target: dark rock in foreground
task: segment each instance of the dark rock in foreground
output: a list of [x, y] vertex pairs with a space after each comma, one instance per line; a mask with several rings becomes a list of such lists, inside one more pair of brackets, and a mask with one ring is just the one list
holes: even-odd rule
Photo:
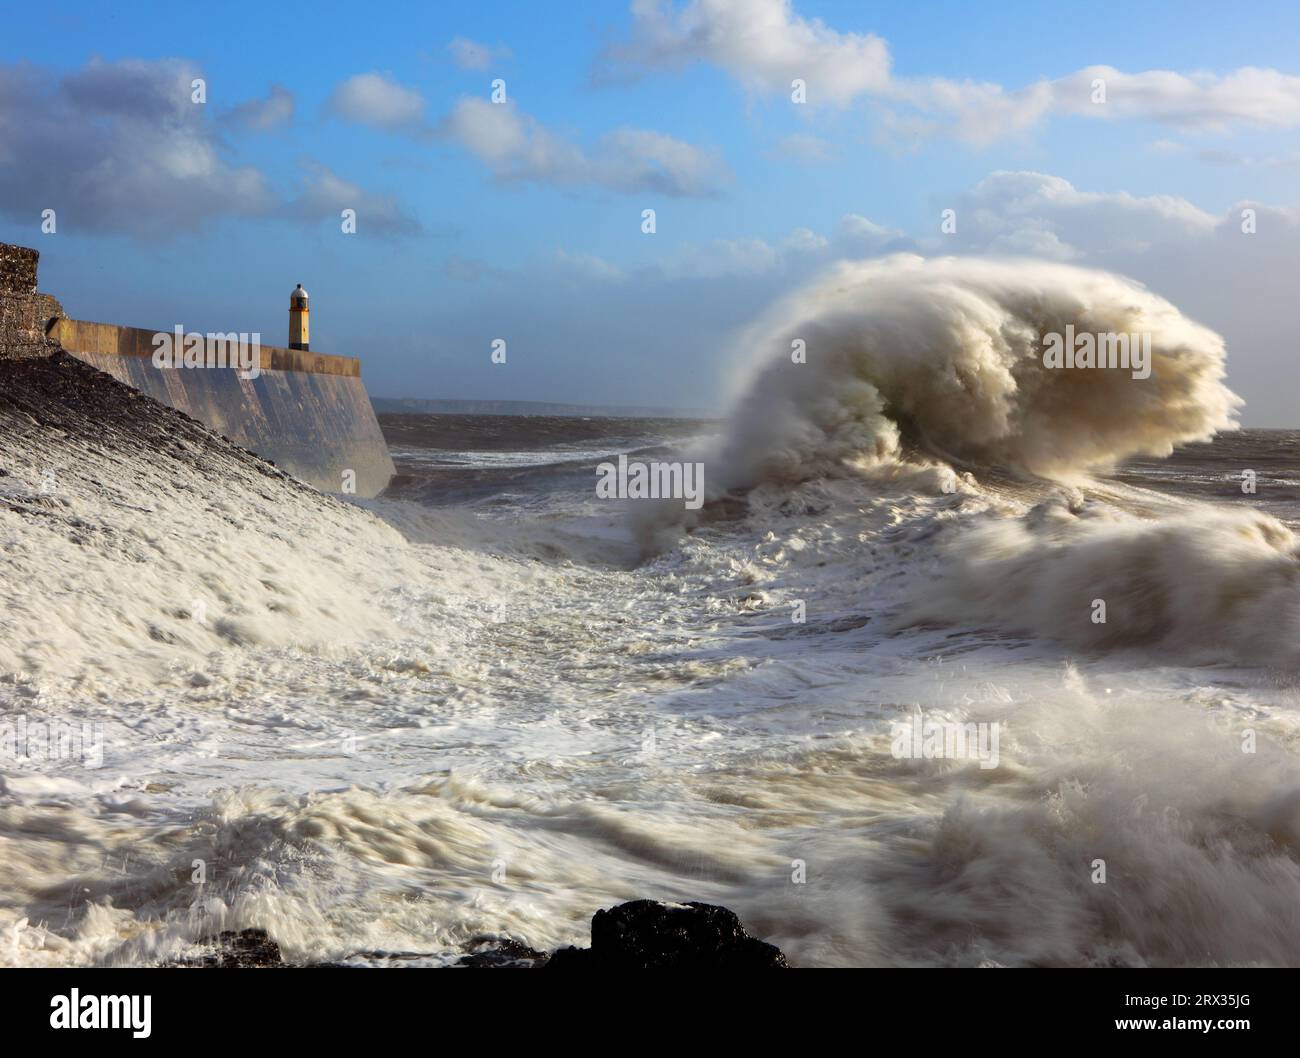
[[679, 906], [648, 900], [637, 900], [595, 913], [592, 922], [592, 948], [584, 949], [570, 947], [557, 951], [546, 965], [550, 968], [597, 970], [645, 969], [732, 970], [786, 968], [788, 964], [778, 948], [748, 935], [735, 914], [726, 908], [694, 902]]
[[184, 961], [179, 965], [196, 968], [253, 968], [280, 967], [285, 965], [278, 945], [263, 929], [246, 929], [241, 931], [226, 931], [201, 943], [214, 946], [214, 950]]
[[[726, 908], [702, 903], [668, 904], [650, 900], [637, 900], [594, 913], [590, 948], [565, 947], [549, 957], [517, 941], [481, 939], [470, 944], [470, 951], [458, 960], [458, 966], [470, 968], [527, 968], [541, 966], [580, 970], [674, 969], [679, 970], [737, 970], [787, 968], [787, 962], [779, 949], [747, 934], [736, 915]], [[286, 966], [278, 946], [263, 929], [222, 932], [199, 943], [208, 950], [173, 965], [198, 968], [253, 968]], [[405, 959], [421, 957], [416, 952], [391, 955], [364, 953], [393, 960], [394, 965]], [[346, 967], [345, 963], [316, 964], [316, 966]]]
[[506, 940], [477, 947], [472, 951], [458, 960], [458, 966], [472, 968], [528, 968], [546, 964], [547, 955], [516, 941]]

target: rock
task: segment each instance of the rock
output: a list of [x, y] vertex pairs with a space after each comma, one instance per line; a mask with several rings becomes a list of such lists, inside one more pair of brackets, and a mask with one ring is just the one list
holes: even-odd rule
[[[747, 934], [736, 915], [726, 908], [702, 903], [671, 904], [639, 899], [594, 913], [590, 948], [566, 947], [549, 956], [517, 941], [480, 937], [470, 942], [468, 952], [460, 957], [456, 965], [468, 968], [515, 968], [554, 967], [578, 970], [667, 969], [684, 970], [738, 970], [786, 968], [788, 964], [778, 948]], [[278, 945], [261, 928], [225, 932], [198, 942], [205, 951], [172, 964], [195, 968], [286, 967]], [[393, 965], [426, 957], [415, 953], [357, 953]], [[354, 965], [346, 962], [307, 965], [344, 968]]]
[[786, 968], [788, 964], [778, 948], [748, 935], [735, 914], [723, 907], [693, 902], [681, 905], [639, 900], [596, 912], [592, 920], [592, 946], [586, 950], [572, 947], [558, 950], [546, 964], [547, 968], [600, 970], [645, 969], [736, 970]]
[[206, 938], [198, 943], [216, 949], [195, 958], [182, 961], [180, 965], [196, 968], [252, 968], [281, 967], [285, 965], [278, 945], [271, 939], [266, 931], [261, 929], [246, 929], [241, 931], [224, 931], [215, 938]]
[[535, 950], [521, 943], [510, 940], [486, 942], [458, 960], [458, 966], [473, 968], [531, 968], [543, 963], [547, 960], [546, 954]]

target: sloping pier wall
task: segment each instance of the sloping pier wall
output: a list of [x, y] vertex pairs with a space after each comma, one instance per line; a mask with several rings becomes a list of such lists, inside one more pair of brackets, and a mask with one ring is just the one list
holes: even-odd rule
[[67, 352], [157, 400], [180, 410], [315, 487], [336, 493], [345, 491], [346, 473], [352, 471], [357, 496], [372, 497], [382, 490], [396, 471], [361, 378], [358, 359], [262, 345], [258, 377], [243, 379], [237, 369], [220, 367], [157, 367], [153, 362], [155, 332], [151, 330], [60, 318], [53, 323], [49, 333]]
[[33, 249], [0, 242], [0, 359], [49, 356], [61, 349], [160, 402], [180, 410], [303, 481], [325, 491], [371, 497], [385, 489], [395, 470], [361, 377], [359, 359], [264, 346], [260, 350], [260, 373], [256, 378], [242, 379], [238, 370], [226, 367], [156, 367], [153, 362], [155, 332], [144, 329], [68, 319], [56, 298], [37, 292], [39, 253]]

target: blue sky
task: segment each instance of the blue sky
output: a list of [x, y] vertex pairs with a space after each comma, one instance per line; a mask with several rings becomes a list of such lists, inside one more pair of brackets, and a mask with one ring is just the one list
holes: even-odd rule
[[[313, 349], [361, 356], [371, 394], [716, 406], [726, 392], [728, 337], [768, 302], [837, 257], [891, 252], [1036, 252], [1132, 274], [1228, 338], [1233, 385], [1248, 398], [1248, 423], [1296, 423], [1276, 380], [1296, 359], [1286, 314], [1295, 296], [1277, 276], [1296, 273], [1300, 15], [1291, 4], [1252, 3], [1245, 13], [1208, 3], [891, 3], [725, 0], [634, 6], [607, 3], [282, 5], [46, 4], [7, 14], [0, 59], [0, 238], [42, 250], [42, 284], [73, 316], [163, 328], [262, 330], [265, 341], [284, 342], [288, 291], [301, 280], [313, 294]], [[1091, 66], [1110, 67], [1108, 103], [1089, 111], [1077, 92]], [[1239, 208], [1254, 202], [1268, 222], [1256, 241], [1235, 237]], [[982, 219], [945, 244], [937, 231], [942, 208]], [[809, 103], [791, 103], [788, 74], [808, 67]], [[206, 79], [207, 102], [198, 107], [179, 94], [192, 75]], [[484, 111], [493, 78], [505, 79], [508, 104]], [[358, 210], [358, 234], [341, 234], [339, 208]], [[507, 365], [490, 364], [491, 339], [508, 340]], [[40, 210], [58, 210], [58, 234], [40, 233]], [[644, 208], [657, 212], [656, 234], [641, 233]], [[1023, 92], [1046, 84], [1037, 104]]]

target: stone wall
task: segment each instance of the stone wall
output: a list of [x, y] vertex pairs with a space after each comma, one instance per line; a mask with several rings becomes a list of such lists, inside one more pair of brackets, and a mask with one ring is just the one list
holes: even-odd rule
[[4, 243], [0, 243], [0, 293], [7, 294], [30, 295], [36, 292], [39, 254], [36, 250]]
[[58, 348], [58, 343], [47, 335], [52, 323], [65, 315], [59, 302], [51, 296], [36, 293], [39, 253], [33, 249], [0, 243], [0, 359], [47, 355]]

